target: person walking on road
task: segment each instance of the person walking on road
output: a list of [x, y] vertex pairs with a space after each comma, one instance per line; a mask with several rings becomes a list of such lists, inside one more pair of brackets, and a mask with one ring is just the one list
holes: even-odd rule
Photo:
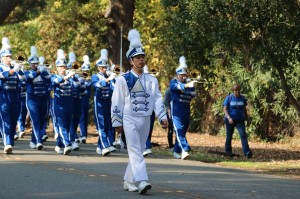
[[128, 38], [130, 42], [130, 47], [126, 54], [127, 58], [132, 66], [132, 70], [116, 79], [115, 87], [112, 98], [111, 115], [112, 113], [112, 123], [118, 133], [121, 133], [124, 129], [126, 140], [129, 160], [124, 177], [124, 189], [130, 191], [139, 191], [140, 194], [144, 194], [153, 187], [148, 181], [148, 177], [145, 160], [143, 156], [143, 152], [150, 128], [150, 120], [152, 112], [154, 111], [163, 128], [167, 128], [168, 124], [166, 114], [164, 109], [162, 96], [159, 90], [157, 79], [149, 74], [145, 74], [143, 71], [145, 64], [145, 53], [140, 40], [140, 35], [138, 31], [134, 29], [129, 31]]

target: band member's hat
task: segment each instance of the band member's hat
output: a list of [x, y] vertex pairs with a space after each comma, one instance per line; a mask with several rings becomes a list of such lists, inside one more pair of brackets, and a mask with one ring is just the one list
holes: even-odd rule
[[128, 34], [128, 39], [130, 43], [129, 49], [128, 50], [126, 54], [127, 59], [130, 60], [134, 57], [138, 55], [146, 55], [142, 45], [140, 36], [139, 32], [135, 29], [131, 29]]
[[187, 69], [186, 60], [184, 56], [181, 56], [179, 59], [180, 64], [178, 68], [176, 70], [176, 74], [178, 75], [183, 74], [187, 74]]

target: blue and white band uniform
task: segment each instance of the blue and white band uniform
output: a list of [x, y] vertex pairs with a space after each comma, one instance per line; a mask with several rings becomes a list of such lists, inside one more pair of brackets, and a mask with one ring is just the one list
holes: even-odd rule
[[126, 138], [128, 152], [130, 158], [127, 167], [124, 177], [125, 181], [131, 182], [148, 181], [148, 173], [147, 175], [145, 160], [141, 152], [144, 150], [145, 144], [149, 133], [150, 125], [150, 118], [153, 111], [154, 110], [159, 121], [166, 119], [166, 114], [164, 109], [162, 97], [159, 88], [157, 79], [149, 74], [142, 73], [140, 76], [132, 70], [131, 71], [117, 78], [116, 79], [115, 87], [112, 99], [112, 105], [111, 109], [112, 115], [112, 123], [113, 127], [123, 126]]
[[191, 99], [195, 97], [196, 95], [195, 88], [185, 88], [185, 84], [176, 79], [172, 79], [170, 83], [171, 103], [171, 113], [173, 121], [174, 130], [176, 134], [176, 139], [174, 147], [174, 152], [178, 153], [182, 153], [184, 151], [190, 151], [191, 149], [187, 141], [186, 137], [186, 133], [188, 129], [190, 120], [190, 107]]
[[[114, 103], [118, 106], [112, 107], [112, 113], [113, 113], [112, 117], [113, 127], [122, 126], [123, 120], [123, 115], [131, 115], [137, 117], [142, 116], [151, 116], [153, 110], [154, 110], [159, 120], [160, 121], [166, 117], [162, 101], [158, 103], [158, 102], [154, 103], [153, 97], [156, 98], [160, 98], [161, 94], [158, 88], [158, 83], [157, 79], [149, 74], [144, 73], [140, 76], [132, 70], [131, 71], [116, 79], [116, 85], [119, 80], [118, 86], [123, 86], [122, 92], [118, 92], [118, 96], [119, 95], [125, 96], [126, 101], [131, 102], [123, 104]], [[117, 102], [117, 99], [111, 99], [116, 102]], [[147, 80], [147, 86], [146, 83], [146, 78]], [[117, 88], [117, 85], [114, 86]]]
[[115, 133], [112, 127], [111, 118], [111, 100], [113, 89], [110, 82], [106, 82], [107, 76], [99, 72], [99, 73], [93, 75], [91, 79], [92, 80], [92, 84], [95, 90], [94, 95], [94, 110], [95, 122], [99, 136], [98, 142], [98, 146], [101, 150], [102, 149], [110, 147], [114, 143], [110, 143], [109, 136]]
[[20, 112], [20, 81], [25, 80], [24, 74], [21, 70], [17, 73], [15, 72], [10, 76], [9, 72], [12, 68], [13, 70], [13, 66], [9, 66], [2, 63], [0, 63], [0, 130], [3, 140], [4, 146], [9, 145], [14, 146], [14, 137], [16, 129], [17, 122]]
[[31, 140], [34, 144], [43, 143], [42, 139], [43, 133], [44, 135], [45, 118], [47, 114], [49, 109], [48, 96], [47, 97], [48, 91], [48, 86], [51, 80], [51, 75], [46, 71], [44, 71], [39, 73], [34, 70], [25, 71], [26, 81], [26, 105], [29, 112], [32, 123], [32, 136]]
[[70, 113], [73, 113], [73, 106], [72, 87], [76, 87], [80, 86], [80, 83], [76, 77], [65, 80], [64, 81], [64, 76], [60, 75], [53, 75], [51, 79], [51, 81], [53, 84], [54, 93], [53, 106], [53, 110], [56, 123], [58, 127], [58, 136], [56, 146], [58, 146], [62, 148], [64, 147], [71, 146], [71, 143], [69, 138], [69, 134], [72, 116]]

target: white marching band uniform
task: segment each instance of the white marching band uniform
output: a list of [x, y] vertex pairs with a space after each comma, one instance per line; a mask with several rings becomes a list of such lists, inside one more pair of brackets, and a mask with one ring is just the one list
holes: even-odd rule
[[[159, 121], [166, 120], [166, 114], [164, 108], [162, 96], [160, 92], [157, 79], [149, 74], [142, 73], [139, 75], [132, 69], [131, 71], [117, 78], [112, 98], [111, 115], [112, 113], [112, 127], [120, 127], [122, 126], [125, 133], [129, 160], [124, 177], [124, 189], [131, 191], [135, 191], [139, 190], [140, 195], [148, 191], [147, 190], [151, 189], [151, 184], [146, 181], [148, 181], [148, 177], [145, 160], [143, 156], [144, 147], [149, 133], [150, 125], [150, 118], [153, 111], [154, 110]], [[131, 45], [127, 53], [127, 58], [132, 61], [136, 55], [146, 55], [141, 47], [132, 46], [132, 42], [130, 39], [130, 31], [128, 37], [129, 38]], [[135, 187], [135, 183], [139, 183], [139, 187]], [[139, 33], [135, 30], [132, 31], [136, 31], [139, 38]]]

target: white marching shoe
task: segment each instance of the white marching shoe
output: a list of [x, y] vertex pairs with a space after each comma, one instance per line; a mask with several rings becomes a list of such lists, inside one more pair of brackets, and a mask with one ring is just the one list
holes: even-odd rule
[[13, 151], [12, 145], [5, 145], [4, 149], [4, 153], [7, 154], [12, 154], [12, 150]]
[[34, 143], [32, 142], [31, 141], [29, 145], [31, 149], [36, 149], [37, 147], [38, 146]]
[[96, 149], [96, 153], [99, 155], [102, 155], [102, 151], [101, 148], [97, 147]]
[[110, 152], [115, 152], [116, 150], [116, 148], [112, 146], [109, 147]]
[[148, 191], [146, 190], [150, 190], [152, 187], [153, 186], [149, 183], [145, 181], [141, 181], [139, 184], [138, 189], [139, 189], [139, 193], [142, 194], [144, 194]]
[[15, 141], [19, 139], [19, 136], [17, 132], [14, 136], [14, 139]]
[[42, 150], [43, 149], [43, 145], [40, 143], [39, 142], [36, 146], [37, 150]]
[[184, 151], [183, 151], [181, 155], [181, 159], [184, 160], [188, 159], [190, 155], [188, 152]]
[[55, 152], [59, 154], [63, 154], [63, 150], [58, 146], [55, 147]]
[[181, 159], [181, 154], [179, 153], [173, 152], [173, 155], [175, 159]]
[[25, 133], [24, 131], [20, 131], [19, 133], [19, 137], [22, 138], [24, 137]]
[[72, 149], [72, 150], [76, 151], [74, 150], [79, 150], [79, 144], [78, 146], [77, 142], [72, 142], [72, 147], [71, 145]]
[[124, 181], [123, 187], [125, 191], [126, 190], [127, 190], [131, 192], [135, 192], [139, 190], [139, 188], [133, 183], [129, 183], [131, 182]]
[[64, 149], [64, 150], [63, 154], [66, 155], [68, 155], [70, 152], [71, 154], [72, 148], [71, 146], [66, 146]]
[[85, 144], [86, 143], [86, 139], [88, 139], [84, 136], [79, 138], [80, 142], [81, 143]]
[[148, 148], [144, 150], [143, 155], [144, 157], [149, 155], [152, 154], [152, 150], [149, 148]]
[[110, 153], [109, 147], [107, 148], [102, 149], [102, 155], [105, 156], [109, 155]]
[[43, 135], [42, 138], [43, 141], [46, 142], [48, 138], [48, 135]]

